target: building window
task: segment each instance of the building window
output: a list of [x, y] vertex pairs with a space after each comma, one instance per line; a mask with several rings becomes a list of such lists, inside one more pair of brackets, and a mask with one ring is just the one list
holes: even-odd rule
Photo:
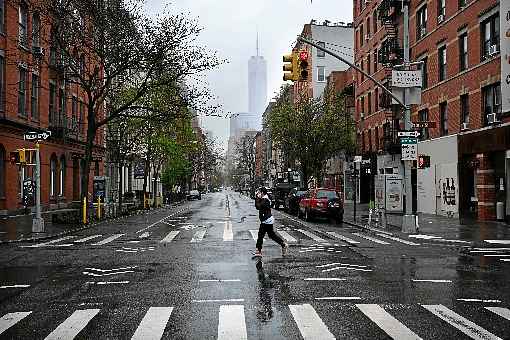
[[[99, 170], [100, 166], [99, 165], [99, 161], [96, 160], [95, 162], [94, 173], [95, 176], [99, 176], [100, 175]], [[127, 181], [126, 182], [127, 184]]]
[[79, 114], [79, 130], [82, 135], [84, 132], [85, 121], [84, 120], [84, 114], [85, 106], [83, 101], [80, 101]]
[[500, 26], [500, 21], [499, 14], [495, 14], [481, 23], [482, 54], [482, 60], [490, 57], [499, 52], [500, 48], [500, 32], [499, 34]]
[[469, 123], [469, 98], [468, 94], [460, 95], [461, 118], [461, 123], [464, 124], [468, 125]]
[[60, 116], [62, 120], [65, 119], [66, 115], [67, 115], [66, 98], [66, 94], [64, 89], [60, 87], [59, 92], [59, 104]]
[[78, 121], [78, 105], [77, 98], [76, 96], [72, 96], [72, 109], [71, 107], [72, 113], [72, 127], [73, 131], [78, 131], [77, 127]]
[[0, 111], [4, 112], [5, 110], [5, 59], [4, 57], [0, 55]]
[[32, 118], [36, 119], [37, 121], [39, 118], [39, 95], [40, 81], [38, 75], [34, 74], [32, 74], [32, 80], [31, 101], [31, 108]]
[[465, 33], [459, 36], [459, 63], [460, 71], [466, 70], [468, 66], [468, 37], [467, 33]]
[[378, 28], [377, 19], [377, 11], [376, 9], [373, 13], [372, 19], [373, 27], [373, 31], [374, 35], [376, 33]]
[[458, 6], [459, 10], [466, 6], [467, 2], [467, 0], [458, 0]]
[[35, 47], [40, 47], [40, 17], [38, 13], [34, 13], [32, 17], [32, 46]]
[[[324, 58], [325, 56], [325, 52], [319, 49], [317, 49], [317, 57], [319, 57]], [[318, 44], [317, 45], [321, 46], [321, 47], [325, 48], [325, 42], [320, 41], [316, 43]]]
[[5, 198], [5, 184], [6, 174], [5, 163], [6, 155], [5, 148], [0, 143], [0, 198]]
[[378, 133], [379, 128], [376, 126], [374, 130], [375, 134], [375, 150], [376, 152], [379, 151], [379, 131]]
[[444, 103], [440, 103], [439, 107], [440, 111], [440, 132], [441, 136], [444, 136], [448, 134], [448, 115], [447, 102], [442, 102]]
[[325, 67], [323, 66], [318, 66], [317, 69], [317, 81], [322, 82], [326, 81], [325, 80]]
[[21, 2], [18, 9], [18, 14], [19, 36], [19, 44], [22, 46], [26, 47], [28, 44], [28, 9], [25, 3]]
[[427, 32], [427, 7], [423, 5], [416, 13], [416, 39], [418, 40], [425, 36]]
[[421, 62], [420, 68], [422, 72], [422, 89], [426, 89], [428, 86], [428, 76], [427, 63], [428, 59], [427, 57], [423, 57], [425, 58], [421, 59], [422, 63]]
[[54, 198], [56, 194], [57, 190], [57, 184], [56, 180], [57, 176], [57, 158], [55, 154], [54, 153], [51, 157], [50, 162], [50, 198]]
[[[428, 121], [428, 109], [423, 109], [418, 112], [418, 117], [419, 121], [424, 122]], [[423, 140], [425, 140], [429, 138], [429, 133], [428, 128], [422, 128], [420, 132], [420, 138]]]
[[368, 108], [368, 112], [367, 112], [369, 116], [372, 112], [372, 96], [371, 92], [368, 93], [367, 102]]
[[484, 114], [484, 120], [486, 126], [489, 122], [487, 116], [490, 114], [501, 114], [501, 87], [500, 82], [483, 88], [482, 90]]
[[27, 71], [25, 68], [21, 67], [19, 69], [18, 98], [18, 114], [21, 116], [27, 116], [26, 107], [27, 95], [26, 91], [27, 75]]
[[368, 151], [371, 152], [372, 152], [372, 130], [369, 129], [367, 134], [368, 136]]
[[361, 100], [361, 111], [362, 115], [361, 119], [362, 119], [366, 118], [364, 116], [366, 111], [365, 110], [365, 97], [362, 97]]
[[374, 73], [377, 72], [378, 67], [377, 56], [377, 49], [375, 49], [373, 53], [373, 69]]
[[0, 0], [0, 33], [4, 33], [5, 31], [5, 0]]
[[370, 74], [371, 74], [371, 65], [372, 65], [371, 61], [371, 57], [370, 52], [367, 56], [367, 73]]
[[439, 68], [438, 77], [439, 81], [441, 81], [445, 80], [447, 75], [446, 72], [446, 64], [447, 60], [446, 49], [446, 45], [441, 47], [438, 50], [438, 62]]
[[363, 46], [364, 44], [364, 39], [365, 39], [364, 35], [364, 31], [363, 24], [361, 24], [360, 27], [360, 46]]
[[[364, 60], [361, 60], [361, 64], [360, 67], [363, 72], [364, 70]], [[362, 83], [365, 79], [365, 77], [364, 73], [361, 73], [361, 81]]]
[[369, 38], [371, 34], [371, 28], [370, 21], [370, 17], [367, 17], [366, 24], [367, 38]]
[[61, 197], [65, 196], [65, 188], [66, 168], [66, 162], [65, 157], [63, 154], [60, 159], [59, 179], [59, 196]]
[[446, 0], [437, 0], [437, 20], [438, 24], [442, 23], [445, 19], [446, 13]]
[[374, 91], [374, 110], [375, 112], [379, 111], [379, 89], [377, 86]]

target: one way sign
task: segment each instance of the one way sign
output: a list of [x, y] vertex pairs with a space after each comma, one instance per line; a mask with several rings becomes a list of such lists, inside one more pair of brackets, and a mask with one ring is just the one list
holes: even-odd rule
[[398, 131], [398, 137], [412, 137], [416, 138], [420, 136], [420, 133], [417, 131]]

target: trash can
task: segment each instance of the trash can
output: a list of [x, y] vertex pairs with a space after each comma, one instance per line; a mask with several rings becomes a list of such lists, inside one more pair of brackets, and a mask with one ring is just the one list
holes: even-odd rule
[[496, 205], [496, 216], [497, 220], [504, 220], [505, 215], [504, 208], [504, 203], [502, 202], [497, 202]]

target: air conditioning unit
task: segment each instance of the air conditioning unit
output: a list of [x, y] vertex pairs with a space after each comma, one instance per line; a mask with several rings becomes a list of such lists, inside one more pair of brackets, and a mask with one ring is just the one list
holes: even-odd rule
[[462, 122], [462, 126], [461, 130], [463, 131], [465, 130], [469, 130], [469, 126], [468, 128], [469, 123], [464, 122], [463, 124]]
[[440, 14], [438, 17], [438, 23], [440, 23], [444, 21], [444, 14]]
[[491, 45], [489, 48], [489, 55], [493, 55], [497, 53], [498, 53], [497, 45]]
[[366, 113], [362, 112], [360, 114], [360, 119], [362, 119], [363, 120], [365, 116], [365, 114]]
[[496, 113], [492, 113], [487, 115], [487, 120], [488, 124], [495, 124], [501, 122], [498, 119], [497, 115]]
[[34, 46], [32, 50], [34, 55], [37, 56], [43, 56], [45, 55], [45, 51], [44, 48], [43, 48], [39, 46]]
[[369, 40], [371, 37], [371, 35], [370, 34], [366, 34], [365, 36], [365, 40]]
[[422, 27], [420, 30], [420, 37], [421, 37], [425, 36], [427, 32], [425, 27]]

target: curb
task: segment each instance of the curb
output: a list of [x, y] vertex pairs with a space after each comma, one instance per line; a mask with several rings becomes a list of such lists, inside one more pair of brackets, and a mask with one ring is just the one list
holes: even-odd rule
[[[138, 215], [147, 215], [151, 210], [141, 213], [137, 213], [133, 214], [105, 220], [90, 224], [83, 227], [64, 231], [59, 233], [37, 237], [27, 238], [12, 240], [0, 241], [0, 245], [27, 242], [32, 242], [68, 235], [77, 232], [93, 228], [101, 225], [108, 222], [114, 222], [123, 219]], [[173, 213], [172, 215], [183, 211], [190, 208], [186, 208]], [[152, 211], [159, 211], [165, 208], [159, 208]]]

